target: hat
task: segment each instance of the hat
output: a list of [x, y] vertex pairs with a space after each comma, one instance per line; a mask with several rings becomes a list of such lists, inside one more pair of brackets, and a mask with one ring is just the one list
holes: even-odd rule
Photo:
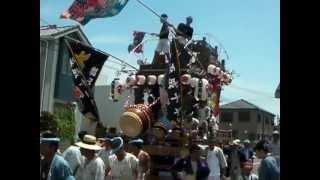
[[113, 154], [120, 150], [123, 146], [124, 143], [122, 138], [120, 137], [116, 137], [112, 139], [111, 142], [111, 154]]
[[278, 134], [279, 136], [279, 131], [275, 130], [274, 132], [273, 130], [273, 134]]
[[239, 146], [241, 141], [239, 139], [235, 139], [232, 143], [232, 145], [236, 145]]
[[143, 145], [144, 141], [143, 140], [139, 138], [140, 139], [135, 139], [128, 142], [128, 144], [133, 145]]
[[58, 138], [55, 134], [50, 131], [45, 131], [47, 132], [42, 133], [40, 139], [40, 144], [41, 144], [48, 143], [46, 144], [53, 143], [58, 143], [60, 142], [60, 138]]
[[98, 144], [97, 146], [96, 138], [95, 136], [89, 135], [85, 135], [82, 142], [80, 142], [74, 143], [78, 146], [84, 149], [92, 150], [97, 151], [102, 149]]

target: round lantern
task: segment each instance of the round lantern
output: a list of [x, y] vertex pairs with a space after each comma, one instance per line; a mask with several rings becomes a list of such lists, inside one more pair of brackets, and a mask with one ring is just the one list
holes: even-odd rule
[[191, 75], [189, 74], [185, 74], [181, 76], [180, 79], [181, 83], [184, 85], [189, 85], [191, 82]]
[[148, 78], [148, 85], [155, 85], [157, 81], [157, 77], [154, 75], [149, 75]]
[[137, 85], [144, 85], [146, 81], [146, 77], [143, 75], [137, 75]]
[[162, 74], [158, 76], [158, 84], [160, 85], [164, 84], [163, 83], [164, 74]]
[[215, 65], [211, 64], [210, 64], [207, 69], [207, 71], [209, 74], [214, 75], [214, 71], [216, 67]]
[[219, 75], [221, 73], [221, 69], [219, 67], [215, 67], [213, 73], [213, 75]]
[[199, 79], [194, 77], [194, 78], [191, 79], [191, 84], [190, 82], [191, 86], [192, 87], [194, 88], [198, 85]]
[[136, 84], [136, 75], [132, 75], [128, 77], [127, 76], [126, 83], [128, 87], [133, 86]]

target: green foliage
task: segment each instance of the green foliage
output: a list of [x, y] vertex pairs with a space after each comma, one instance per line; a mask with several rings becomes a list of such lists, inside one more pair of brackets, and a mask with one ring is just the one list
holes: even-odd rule
[[58, 122], [54, 115], [52, 113], [43, 111], [42, 113], [41, 111], [40, 120], [40, 132], [46, 131], [48, 130], [53, 132], [57, 132], [58, 128]]
[[75, 129], [75, 125], [74, 108], [70, 105], [66, 105], [64, 106], [58, 107], [55, 113], [56, 114], [54, 114], [58, 121], [58, 131], [59, 137], [63, 140], [69, 140], [72, 142], [74, 137]]

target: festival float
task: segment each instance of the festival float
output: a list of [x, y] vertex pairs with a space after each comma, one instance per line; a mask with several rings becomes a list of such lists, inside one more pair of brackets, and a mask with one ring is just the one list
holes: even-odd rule
[[[219, 57], [218, 46], [213, 46], [206, 39], [209, 37], [202, 37], [202, 39], [193, 39], [185, 44], [180, 43], [177, 39], [172, 37], [170, 45], [171, 58], [167, 58], [165, 54], [155, 57], [151, 64], [140, 63], [139, 68], [135, 73], [128, 74], [126, 79], [123, 83], [116, 77], [112, 82], [113, 92], [111, 97], [116, 97], [117, 92], [128, 90], [133, 92], [134, 101], [131, 104], [127, 104], [119, 120], [121, 131], [128, 139], [141, 137], [145, 143], [144, 148], [151, 156], [153, 160], [153, 174], [159, 175], [157, 172], [168, 171], [176, 158], [182, 157], [188, 155], [188, 146], [192, 143], [197, 143], [206, 148], [208, 138], [217, 138], [222, 141], [229, 142], [232, 137], [232, 131], [228, 130], [220, 130], [218, 117], [220, 112], [219, 105], [221, 92], [223, 88], [231, 83], [233, 78], [232, 73], [229, 72], [225, 66], [225, 60]], [[143, 38], [137, 38], [137, 31], [134, 34], [135, 39], [133, 44], [129, 45], [129, 51], [138, 53], [142, 52]], [[199, 121], [194, 123], [194, 117]]]

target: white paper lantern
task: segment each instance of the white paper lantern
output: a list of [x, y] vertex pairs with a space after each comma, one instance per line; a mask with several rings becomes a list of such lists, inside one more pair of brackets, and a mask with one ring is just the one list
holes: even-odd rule
[[155, 85], [157, 81], [157, 77], [154, 75], [149, 75], [148, 78], [148, 85]]
[[207, 69], [207, 72], [212, 75], [214, 75], [214, 69], [217, 67], [215, 65], [211, 64], [210, 64]]
[[220, 75], [221, 71], [222, 70], [218, 67], [216, 67], [215, 69], [214, 67], [213, 75], [218, 75], [216, 76]]
[[128, 87], [134, 86], [136, 83], [136, 75], [132, 75], [128, 77], [127, 76], [126, 83]]
[[190, 82], [191, 87], [195, 88], [198, 84], [199, 80], [199, 79], [194, 77], [194, 78], [191, 79], [191, 84]]
[[164, 84], [163, 83], [164, 74], [162, 74], [158, 76], [158, 84], [160, 85]]
[[209, 83], [207, 79], [202, 78], [202, 85], [200, 94], [200, 96], [201, 94], [200, 99], [203, 101], [207, 100], [208, 96], [208, 91], [207, 91]]
[[146, 81], [146, 77], [143, 75], [137, 75], [137, 85], [144, 85]]

